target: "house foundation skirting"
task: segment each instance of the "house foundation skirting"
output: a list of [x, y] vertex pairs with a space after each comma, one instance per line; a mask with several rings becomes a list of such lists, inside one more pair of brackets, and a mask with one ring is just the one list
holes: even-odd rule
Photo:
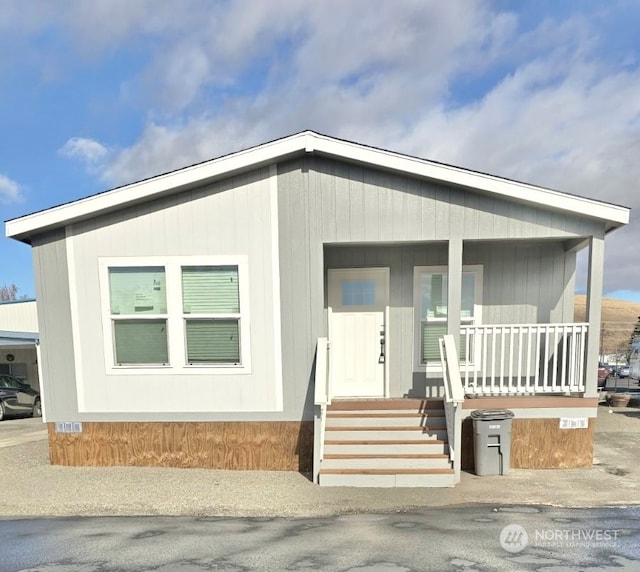
[[82, 422], [82, 433], [57, 433], [55, 423], [48, 423], [50, 458], [52, 464], [71, 466], [142, 466], [244, 470], [275, 470], [309, 472], [312, 468], [313, 452], [313, 421], [283, 422]]
[[[593, 461], [593, 447], [595, 418], [588, 418], [588, 427], [579, 429], [560, 429], [560, 418], [514, 418], [512, 422], [511, 435], [510, 468], [519, 469], [568, 468], [591, 468]], [[468, 418], [463, 421], [462, 437], [461, 465], [463, 470], [473, 471], [475, 467], [474, 452], [474, 435], [473, 420]]]

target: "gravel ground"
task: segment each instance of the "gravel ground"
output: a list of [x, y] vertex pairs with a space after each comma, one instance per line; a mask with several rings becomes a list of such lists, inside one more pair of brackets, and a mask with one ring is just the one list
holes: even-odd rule
[[[640, 504], [640, 469], [634, 461], [640, 456], [640, 409], [630, 408], [616, 410], [610, 413], [608, 407], [601, 405], [596, 426], [595, 452], [596, 462], [591, 470], [511, 470], [509, 475], [484, 477], [463, 473], [461, 484], [451, 489], [415, 489], [321, 488], [310, 482], [308, 476], [292, 472], [239, 471], [122, 467], [94, 468], [50, 466], [47, 443], [40, 435], [37, 440], [0, 448], [0, 517], [93, 515], [158, 515], [233, 516], [314, 516], [362, 512], [384, 512], [430, 506], [464, 505], [482, 503], [501, 505], [518, 504], [537, 504], [572, 507], [583, 507]], [[33, 424], [27, 431], [32, 433], [40, 428], [35, 420], [23, 420]], [[3, 425], [0, 443], [7, 434]]]

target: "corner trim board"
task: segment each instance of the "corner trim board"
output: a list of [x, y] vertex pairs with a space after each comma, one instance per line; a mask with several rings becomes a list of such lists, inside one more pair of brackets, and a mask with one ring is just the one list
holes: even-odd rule
[[82, 357], [80, 335], [78, 299], [76, 276], [75, 251], [74, 244], [75, 236], [72, 225], [65, 226], [65, 243], [67, 258], [67, 278], [69, 282], [70, 312], [71, 316], [72, 338], [74, 357], [74, 369], [76, 382], [77, 410], [80, 412], [86, 410], [84, 383], [82, 373], [83, 369], [82, 364]]
[[269, 171], [270, 206], [272, 275], [272, 290], [273, 333], [275, 409], [279, 411], [283, 411], [283, 383], [282, 360], [281, 302], [279, 244], [278, 188], [277, 165], [271, 165]]

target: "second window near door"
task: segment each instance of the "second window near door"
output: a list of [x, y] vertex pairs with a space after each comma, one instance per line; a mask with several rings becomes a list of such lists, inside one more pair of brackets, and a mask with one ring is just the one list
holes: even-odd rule
[[[415, 360], [417, 367], [422, 368], [436, 369], [441, 367], [440, 362], [439, 339], [447, 333], [448, 305], [448, 275], [446, 267], [414, 267], [414, 297], [415, 329], [414, 333], [416, 341]], [[461, 326], [479, 324], [481, 318], [482, 267], [477, 266], [463, 268], [462, 279]], [[460, 341], [460, 359], [464, 358], [465, 339], [463, 334]]]

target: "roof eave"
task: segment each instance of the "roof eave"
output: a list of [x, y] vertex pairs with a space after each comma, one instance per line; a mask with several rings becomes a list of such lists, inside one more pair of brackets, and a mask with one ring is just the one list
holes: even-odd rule
[[17, 343], [34, 343], [39, 341], [39, 333], [35, 332], [27, 332], [8, 330], [0, 330], [0, 339], [7, 341], [11, 341]]
[[205, 184], [243, 172], [258, 169], [271, 163], [306, 151], [309, 132], [303, 132], [298, 134], [235, 153], [130, 184], [125, 186], [17, 218], [5, 222], [6, 236], [28, 244], [35, 233], [45, 232], [90, 216], [96, 216], [149, 200]]
[[[347, 157], [353, 160], [399, 171], [461, 187], [483, 191], [510, 199], [574, 213], [602, 220], [617, 227], [629, 224], [630, 208], [586, 198], [516, 181], [510, 180], [487, 174], [466, 170], [462, 168], [368, 147], [348, 142], [340, 141], [342, 148], [339, 154], [334, 147], [335, 140], [322, 135], [316, 135], [315, 151], [338, 157]], [[349, 148], [351, 152], [345, 154], [345, 148]]]
[[628, 208], [490, 175], [333, 138], [308, 131], [300, 133], [228, 155], [66, 204], [11, 220], [6, 222], [6, 236], [29, 244], [34, 234], [65, 225], [89, 216], [97, 216], [117, 209], [227, 177], [243, 171], [252, 170], [300, 153], [315, 153], [404, 173], [461, 187], [482, 191], [513, 200], [568, 212], [604, 221], [609, 231], [629, 223], [630, 212]]

